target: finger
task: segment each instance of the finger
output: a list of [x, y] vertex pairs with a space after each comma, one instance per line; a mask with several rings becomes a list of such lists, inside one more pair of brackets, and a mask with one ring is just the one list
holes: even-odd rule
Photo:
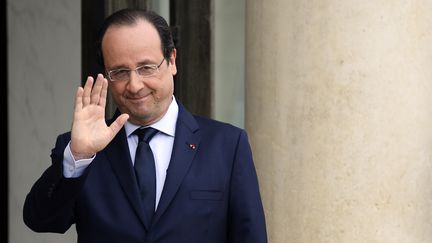
[[78, 87], [77, 92], [76, 90], [75, 100], [75, 104], [74, 108], [75, 112], [76, 112], [82, 109], [82, 103], [83, 89], [82, 87]]
[[103, 86], [102, 86], [100, 99], [99, 101], [99, 105], [105, 108], [106, 104], [107, 91], [108, 87], [108, 82], [106, 78], [104, 78]]
[[88, 77], [84, 87], [83, 98], [82, 97], [83, 105], [84, 106], [85, 106], [89, 105], [91, 100], [90, 99], [91, 92], [94, 80], [93, 77]]
[[98, 74], [97, 77], [95, 84], [91, 92], [91, 104], [95, 104], [95, 105], [99, 104], [101, 93], [101, 92], [103, 85], [103, 76], [100, 74]]
[[129, 115], [125, 113], [121, 115], [110, 125], [109, 129], [110, 128], [112, 131], [113, 137], [117, 134], [126, 122], [128, 120], [129, 116]]

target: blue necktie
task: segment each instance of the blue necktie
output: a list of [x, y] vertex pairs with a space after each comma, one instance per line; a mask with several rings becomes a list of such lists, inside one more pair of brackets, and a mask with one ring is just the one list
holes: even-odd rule
[[156, 191], [156, 178], [155, 163], [152, 151], [149, 145], [149, 143], [152, 138], [159, 131], [155, 129], [150, 127], [145, 128], [139, 128], [133, 132], [139, 137], [138, 144], [135, 157], [135, 162], [134, 167], [139, 189], [142, 202], [144, 208], [147, 225], [150, 225], [153, 216], [155, 211]]

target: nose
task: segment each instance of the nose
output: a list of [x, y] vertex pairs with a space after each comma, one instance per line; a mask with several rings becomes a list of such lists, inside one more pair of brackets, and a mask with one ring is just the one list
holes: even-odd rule
[[137, 93], [144, 85], [142, 77], [138, 74], [136, 70], [134, 70], [130, 72], [130, 79], [127, 86], [128, 91], [132, 93]]

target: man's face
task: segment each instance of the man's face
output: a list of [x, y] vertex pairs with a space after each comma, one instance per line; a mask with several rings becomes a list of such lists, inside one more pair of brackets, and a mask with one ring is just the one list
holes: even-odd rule
[[166, 112], [171, 102], [174, 89], [173, 77], [177, 71], [175, 62], [176, 54], [176, 50], [173, 51], [169, 61], [163, 60], [163, 56], [160, 37], [156, 29], [148, 22], [140, 20], [136, 24], [129, 26], [113, 26], [109, 27], [104, 36], [102, 42], [102, 49], [104, 60], [106, 70], [127, 69], [133, 70], [138, 67], [145, 65], [158, 65], [162, 62], [155, 74], [149, 77], [142, 77], [132, 70], [129, 81], [109, 81], [110, 90], [113, 98], [121, 112], [129, 114], [129, 121], [137, 125], [146, 125], [151, 124], [159, 120]]

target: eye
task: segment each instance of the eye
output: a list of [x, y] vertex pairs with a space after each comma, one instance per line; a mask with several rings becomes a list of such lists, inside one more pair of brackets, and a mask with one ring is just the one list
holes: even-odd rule
[[111, 71], [111, 76], [117, 78], [121, 78], [128, 77], [129, 75], [129, 70], [125, 69], [118, 69], [120, 70], [115, 70]]
[[142, 69], [145, 70], [155, 70], [156, 68], [156, 66], [154, 65], [146, 65], [142, 66]]
[[137, 69], [138, 73], [141, 75], [148, 75], [153, 73], [157, 68], [155, 65], [146, 65], [142, 66], [138, 68]]

